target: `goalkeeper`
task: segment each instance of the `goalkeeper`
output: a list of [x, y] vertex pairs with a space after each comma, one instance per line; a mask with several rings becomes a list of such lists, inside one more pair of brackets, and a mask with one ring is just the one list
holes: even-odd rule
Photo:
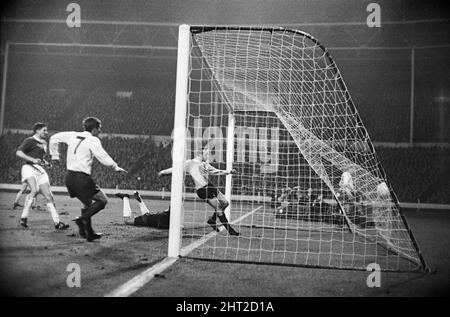
[[132, 211], [130, 205], [130, 195], [122, 193], [116, 193], [115, 195], [123, 200], [123, 216], [125, 224], [130, 225], [145, 227], [150, 227], [160, 229], [169, 229], [170, 217], [170, 209], [160, 212], [151, 212], [147, 207], [143, 201], [139, 193], [135, 190], [134, 196], [139, 203], [140, 211], [141, 215], [137, 217], [132, 217]]
[[[209, 175], [224, 175], [233, 174], [237, 171], [233, 170], [229, 171], [216, 169], [208, 163], [209, 157], [209, 149], [205, 148], [201, 154], [190, 160], [187, 160], [184, 164], [184, 169], [192, 178], [195, 184], [196, 191], [199, 198], [205, 200], [214, 210], [213, 215], [209, 218], [207, 222], [214, 230], [218, 232], [217, 223], [217, 217], [227, 230], [230, 235], [238, 236], [239, 234], [228, 222], [224, 211], [228, 207], [229, 203], [224, 196], [209, 180]], [[167, 169], [159, 172], [158, 176], [169, 175], [172, 173], [172, 168]]]

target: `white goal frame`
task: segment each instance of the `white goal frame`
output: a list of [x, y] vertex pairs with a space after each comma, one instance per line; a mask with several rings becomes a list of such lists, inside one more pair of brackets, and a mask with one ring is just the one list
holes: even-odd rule
[[[186, 159], [187, 125], [186, 118], [188, 103], [188, 87], [191, 47], [191, 26], [184, 24], [179, 27], [178, 44], [178, 50], [175, 110], [172, 168], [171, 211], [169, 234], [168, 257], [180, 257], [182, 242], [183, 210], [183, 199], [186, 194], [184, 191], [184, 163]], [[234, 149], [234, 132], [235, 122], [232, 110], [228, 115], [228, 120], [226, 144], [226, 168], [231, 169], [233, 165]], [[422, 269], [428, 269], [416, 242], [402, 213], [400, 211], [400, 217], [418, 254]], [[225, 182], [225, 195], [231, 206], [231, 190], [232, 176], [228, 175]], [[332, 65], [335, 65], [334, 61], [324, 47], [315, 39], [311, 36], [303, 32], [297, 31], [314, 42], [318, 47], [322, 48]], [[341, 79], [340, 84], [348, 97], [350, 107], [355, 107], [352, 102], [344, 82]], [[350, 231], [353, 232], [352, 227], [350, 225], [344, 208], [340, 206]], [[390, 193], [393, 198], [393, 202], [398, 208], [398, 199], [390, 187]], [[228, 207], [226, 211], [229, 221], [231, 207]], [[385, 175], [384, 170], [380, 166], [380, 172]], [[371, 143], [368, 145], [373, 149]], [[356, 120], [361, 120], [358, 116]]]

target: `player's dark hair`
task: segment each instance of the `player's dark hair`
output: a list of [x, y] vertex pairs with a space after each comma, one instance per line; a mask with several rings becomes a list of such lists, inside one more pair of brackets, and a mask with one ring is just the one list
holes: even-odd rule
[[40, 130], [45, 127], [47, 127], [47, 124], [40, 122], [38, 122], [34, 124], [33, 127], [33, 132], [36, 133], [36, 131]]
[[84, 119], [82, 123], [83, 125], [84, 130], [90, 132], [95, 128], [99, 128], [101, 124], [101, 120], [95, 117], [88, 117]]

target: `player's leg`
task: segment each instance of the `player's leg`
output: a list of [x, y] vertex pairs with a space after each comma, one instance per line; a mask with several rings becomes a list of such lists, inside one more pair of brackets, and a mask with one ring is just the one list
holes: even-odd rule
[[[65, 178], [65, 182], [69, 195], [73, 198], [75, 197], [81, 201], [84, 207], [81, 210], [81, 216], [74, 219], [75, 222], [79, 228], [79, 233], [81, 237], [86, 238], [89, 242], [99, 238], [102, 236], [93, 232], [90, 217], [91, 217], [100, 210], [99, 207], [103, 209], [106, 204], [106, 197], [104, 197], [104, 201], [100, 204], [98, 203], [101, 199], [97, 193], [101, 192], [100, 189], [95, 183], [89, 175], [83, 173], [68, 171]], [[97, 194], [96, 201], [93, 203], [94, 198]]]
[[46, 205], [47, 209], [50, 213], [55, 226], [55, 229], [60, 230], [65, 230], [69, 228], [69, 225], [66, 224], [60, 221], [58, 213], [57, 213], [52, 192], [51, 191], [50, 185], [47, 181], [43, 183], [39, 184], [39, 188], [40, 192], [44, 197], [46, 200]]
[[123, 202], [123, 219], [125, 224], [134, 224], [134, 219], [132, 216], [132, 211], [129, 200], [130, 196], [129, 194], [120, 193], [116, 193], [115, 196], [121, 198]]
[[229, 204], [225, 197], [220, 191], [216, 190], [216, 194], [215, 195], [207, 200], [208, 204], [213, 207], [216, 211], [213, 215], [208, 221], [208, 224], [212, 225], [210, 222], [214, 221], [215, 224], [215, 216], [217, 213], [217, 216], [224, 227], [226, 228], [230, 235], [239, 235], [239, 233], [229, 224], [225, 214], [225, 210], [228, 206]]
[[32, 209], [36, 209], [36, 207], [39, 211], [39, 206], [37, 206], [37, 197], [34, 197], [32, 203], [31, 207]]
[[28, 186], [27, 182], [23, 182], [19, 191], [17, 194], [13, 204], [13, 209], [16, 209], [18, 207], [22, 207], [19, 202], [21, 197], [26, 190]]
[[21, 216], [20, 223], [24, 228], [28, 227], [27, 221], [29, 216], [29, 212], [32, 204], [39, 191], [36, 178], [33, 176], [31, 176], [25, 179], [30, 189], [30, 193], [26, 197], [23, 209]]
[[[91, 218], [96, 214], [105, 208], [108, 201], [105, 194], [97, 187], [99, 191], [90, 198], [86, 199], [79, 199], [84, 203], [85, 207], [83, 211], [82, 216], [77, 219], [77, 224], [80, 228], [80, 222], [84, 228], [86, 236], [87, 241], [90, 242], [96, 239], [101, 238], [101, 234], [93, 231], [92, 225]], [[89, 201], [91, 203], [89, 206]]]
[[139, 204], [141, 216], [142, 215], [149, 213], [149, 214], [151, 213], [150, 211], [145, 204], [140, 195], [138, 191], [135, 191], [134, 193], [134, 197], [135, 197]]
[[219, 230], [218, 231], [216, 220], [217, 222], [217, 211], [219, 207], [219, 203], [216, 197], [212, 197], [214, 198], [207, 199], [207, 203], [214, 209], [214, 211], [210, 218], [207, 221], [207, 222], [214, 230], [218, 232]]
[[[99, 212], [105, 208], [108, 202], [107, 198], [103, 191], [99, 189], [92, 197], [91, 200], [92, 203], [90, 204], [85, 212], [82, 217], [87, 219], [92, 217]], [[87, 205], [87, 203], [84, 204]]]

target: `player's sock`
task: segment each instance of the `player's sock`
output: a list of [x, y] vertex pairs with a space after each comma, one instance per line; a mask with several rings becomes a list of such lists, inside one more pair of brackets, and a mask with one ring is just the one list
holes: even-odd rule
[[149, 210], [143, 201], [138, 191], [135, 191], [134, 193], [134, 197], [135, 197], [139, 204], [141, 215], [143, 215], [147, 213], [151, 213], [150, 212]]
[[[21, 195], [18, 194], [15, 201], [14, 201], [13, 205], [13, 209], [16, 209], [18, 207], [23, 207], [23, 206], [19, 204], [21, 203], [19, 203]], [[24, 204], [25, 204], [28, 196], [27, 197], [26, 195], [25, 200]]]
[[53, 203], [50, 202], [46, 204], [47, 208], [47, 209], [50, 213], [52, 218], [55, 225], [57, 225], [60, 221], [58, 214], [55, 207]]
[[30, 196], [30, 193], [26, 198], [23, 210], [21, 217], [21, 219], [27, 219], [29, 215], [29, 211], [31, 207], [33, 200]]
[[142, 202], [142, 199], [138, 191], [136, 191], [135, 190], [134, 195], [136, 199], [139, 203]]
[[35, 196], [32, 201], [32, 207], [35, 208], [37, 204], [37, 200]]
[[222, 224], [226, 229], [229, 233], [231, 235], [238, 235], [240, 234], [236, 231], [230, 226], [226, 217], [225, 214], [223, 214], [219, 216], [218, 217]]
[[19, 203], [20, 199], [23, 193], [20, 191], [16, 196], [14, 203], [14, 205], [20, 204]]
[[150, 213], [149, 209], [147, 207], [143, 201], [140, 201], [139, 204], [141, 215], [143, 215], [147, 213]]
[[130, 205], [129, 198], [127, 197], [123, 197], [123, 217], [127, 217], [127, 218], [132, 216], [132, 211]]

